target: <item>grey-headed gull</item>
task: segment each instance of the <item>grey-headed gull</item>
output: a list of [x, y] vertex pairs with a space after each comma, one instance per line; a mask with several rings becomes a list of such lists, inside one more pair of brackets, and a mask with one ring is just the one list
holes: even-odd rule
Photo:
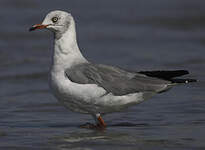
[[38, 29], [48, 29], [54, 33], [54, 45], [51, 68], [50, 67], [49, 78], [50, 87], [55, 96], [64, 106], [72, 111], [92, 115], [96, 122], [96, 124], [92, 126], [96, 128], [104, 129], [106, 125], [102, 118], [103, 113], [104, 114], [121, 111], [129, 107], [140, 103], [158, 93], [166, 91], [172, 87], [181, 83], [195, 82], [197, 80], [191, 79], [177, 79], [175, 78], [189, 73], [185, 70], [165, 71], [142, 71], [138, 72], [125, 70], [118, 67], [91, 63], [81, 54], [76, 39], [75, 22], [71, 14], [64, 11], [55, 10], [48, 13], [42, 23], [34, 25], [30, 28], [30, 31]]

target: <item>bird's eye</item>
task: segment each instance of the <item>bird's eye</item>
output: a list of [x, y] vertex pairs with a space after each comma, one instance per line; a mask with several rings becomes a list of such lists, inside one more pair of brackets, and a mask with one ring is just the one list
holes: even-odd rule
[[52, 20], [54, 23], [58, 21], [58, 18], [57, 17], [53, 17]]

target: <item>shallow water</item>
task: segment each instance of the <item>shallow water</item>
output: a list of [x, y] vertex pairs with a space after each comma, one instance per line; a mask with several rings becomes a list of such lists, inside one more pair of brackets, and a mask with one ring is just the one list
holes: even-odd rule
[[[64, 0], [52, 2], [36, 0], [20, 0], [16, 1], [0, 0], [1, 33], [0, 42], [0, 134], [0, 149], [65, 149], [82, 150], [126, 149], [153, 150], [157, 149], [194, 150], [201, 150], [205, 149], [205, 96], [204, 92], [205, 86], [205, 8], [204, 10], [205, 2], [201, 0], [174, 0], [170, 1], [166, 0], [146, 1], [148, 0], [128, 1], [118, 0], [102, 1], [86, 0], [88, 1], [72, 0], [68, 1]], [[52, 34], [46, 31], [42, 31], [29, 33], [28, 29], [32, 24], [40, 23], [47, 12], [56, 9], [71, 11], [76, 21], [79, 45], [84, 55], [92, 61], [98, 63], [104, 63], [137, 70], [187, 69], [192, 73], [186, 77], [197, 78], [200, 82], [176, 87], [166, 93], [161, 94], [137, 106], [130, 108], [125, 112], [111, 114], [103, 117], [108, 125], [108, 129], [103, 132], [81, 129], [78, 126], [86, 122], [93, 122], [90, 116], [70, 112], [60, 105], [50, 92], [47, 83], [47, 75], [49, 68], [52, 44]]]

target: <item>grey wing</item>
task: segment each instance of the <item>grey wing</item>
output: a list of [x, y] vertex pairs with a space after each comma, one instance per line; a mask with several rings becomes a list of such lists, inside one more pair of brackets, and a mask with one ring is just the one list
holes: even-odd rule
[[107, 91], [119, 96], [138, 92], [161, 92], [167, 89], [170, 82], [168, 81], [155, 78], [149, 77], [145, 75], [133, 72], [129, 72], [116, 67], [97, 64], [91, 64], [87, 63], [85, 64], [81, 64], [66, 70], [65, 72], [67, 77], [73, 82], [75, 82], [81, 84], [96, 84], [101, 87], [102, 87]]

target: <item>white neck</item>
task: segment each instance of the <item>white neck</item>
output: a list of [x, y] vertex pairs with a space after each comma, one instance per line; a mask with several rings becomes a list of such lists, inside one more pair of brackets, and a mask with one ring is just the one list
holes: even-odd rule
[[71, 67], [74, 65], [87, 62], [87, 61], [82, 55], [78, 47], [76, 36], [75, 25], [74, 20], [72, 20], [67, 31], [59, 36], [60, 35], [55, 34], [54, 47], [52, 62], [52, 69], [63, 70]]

